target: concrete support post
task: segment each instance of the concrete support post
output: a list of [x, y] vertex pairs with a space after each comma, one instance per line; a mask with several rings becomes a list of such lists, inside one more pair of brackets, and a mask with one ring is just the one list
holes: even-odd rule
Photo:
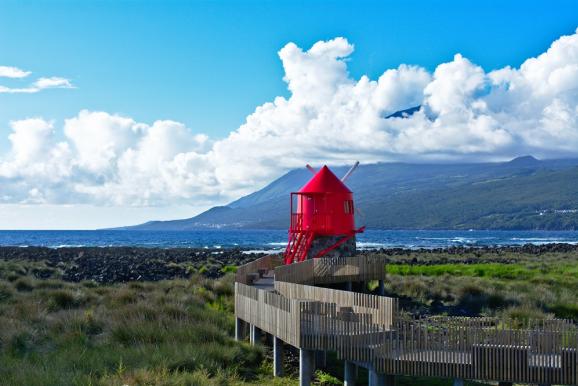
[[382, 278], [378, 283], [378, 295], [383, 296], [385, 296], [385, 288], [384, 281]]
[[236, 318], [235, 325], [235, 339], [236, 341], [240, 341], [243, 340], [244, 336], [243, 331], [243, 322], [240, 318]]
[[251, 324], [250, 327], [250, 341], [251, 345], [255, 345], [260, 342], [261, 334], [261, 330], [257, 327], [255, 325]]
[[454, 379], [453, 386], [464, 386], [464, 380], [462, 379]]
[[378, 373], [373, 369], [369, 369], [368, 373], [369, 377], [368, 385], [371, 386], [386, 386], [385, 379], [386, 378], [384, 374], [380, 374]]
[[349, 361], [345, 361], [344, 364], [344, 386], [354, 386], [356, 381], [356, 367], [354, 363]]
[[283, 375], [283, 344], [282, 340], [275, 336], [273, 336], [273, 377], [279, 377]]
[[299, 352], [300, 361], [299, 364], [299, 386], [311, 386], [311, 380], [314, 369], [314, 364], [313, 366], [314, 358], [314, 351], [310, 350], [300, 349]]

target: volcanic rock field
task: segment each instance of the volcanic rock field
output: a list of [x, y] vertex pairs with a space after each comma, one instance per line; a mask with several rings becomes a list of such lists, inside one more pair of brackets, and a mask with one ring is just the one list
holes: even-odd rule
[[[0, 260], [9, 261], [31, 261], [41, 263], [29, 273], [38, 278], [47, 278], [58, 277], [66, 281], [77, 282], [87, 280], [103, 283], [138, 281], [155, 281], [190, 277], [195, 272], [210, 278], [216, 278], [231, 270], [233, 266], [242, 265], [264, 255], [260, 254], [245, 253], [240, 249], [232, 249], [154, 248], [132, 247], [81, 247], [61, 248], [31, 247], [0, 247]], [[484, 262], [493, 261], [507, 263], [512, 253], [521, 253], [536, 255], [554, 252], [578, 252], [578, 245], [562, 244], [548, 244], [546, 245], [530, 245], [506, 247], [485, 247], [481, 248], [463, 247], [456, 247], [441, 249], [424, 249], [414, 250], [401, 248], [361, 251], [360, 254], [390, 256], [390, 263], [438, 264], [455, 260], [468, 264], [478, 263], [480, 256], [484, 255]]]

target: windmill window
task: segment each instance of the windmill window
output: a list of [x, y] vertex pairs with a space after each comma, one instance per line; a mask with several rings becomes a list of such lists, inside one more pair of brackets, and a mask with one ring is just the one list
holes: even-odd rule
[[347, 214], [351, 214], [354, 212], [353, 201], [351, 200], [348, 200], [344, 201], [344, 213]]

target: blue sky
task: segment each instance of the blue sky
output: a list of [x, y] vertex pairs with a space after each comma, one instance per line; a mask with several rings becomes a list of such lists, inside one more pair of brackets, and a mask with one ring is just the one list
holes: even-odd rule
[[[289, 41], [306, 48], [319, 40], [343, 36], [357, 47], [349, 62], [350, 73], [356, 78], [364, 74], [374, 78], [386, 69], [397, 67], [400, 63], [417, 64], [433, 70], [437, 64], [451, 59], [458, 51], [488, 71], [508, 65], [517, 66], [528, 57], [539, 54], [560, 35], [572, 33], [578, 23], [578, 1], [489, 1], [476, 3], [460, 1], [153, 1], [21, 1], [0, 2], [0, 57], [3, 64], [19, 67], [40, 75], [57, 74], [72, 80], [77, 90], [52, 90], [34, 95], [0, 95], [0, 126], [6, 131], [6, 121], [31, 116], [60, 120], [73, 115], [82, 109], [101, 110], [125, 114], [145, 122], [161, 119], [177, 120], [195, 129], [221, 138], [240, 125], [256, 106], [278, 95], [288, 95], [281, 65], [276, 52]], [[1, 135], [2, 146], [7, 146], [6, 135]]]
[[[499, 70], [507, 66], [517, 69], [522, 63], [545, 52], [559, 37], [574, 35], [578, 24], [578, 1], [564, 1], [375, 1], [5, 1], [0, 2], [0, 65], [32, 72], [28, 77], [0, 77], [0, 228], [35, 227], [44, 212], [42, 228], [87, 228], [135, 223], [152, 218], [182, 218], [259, 188], [286, 171], [307, 161], [340, 163], [436, 159], [499, 160], [529, 152], [541, 157], [571, 156], [576, 133], [573, 123], [563, 123], [571, 130], [560, 135], [560, 119], [578, 107], [573, 66], [577, 60], [563, 44], [539, 64], [539, 70], [507, 74]], [[421, 123], [360, 121], [360, 116], [379, 115], [421, 103], [438, 115], [446, 134], [445, 145], [429, 139], [403, 141], [404, 133], [415, 132]], [[532, 118], [515, 109], [521, 96], [496, 94], [503, 81], [522, 90], [544, 73], [552, 74], [553, 88], [530, 103], [543, 114]], [[349, 101], [359, 97], [358, 105], [379, 100], [381, 106], [338, 122], [320, 122], [299, 113], [305, 111], [332, 117], [353, 111], [345, 105], [346, 97], [333, 98], [339, 88], [357, 86]], [[375, 129], [372, 138], [382, 138], [380, 149], [356, 138], [336, 144], [325, 143], [321, 133], [342, 125], [361, 125], [361, 135]], [[445, 99], [472, 109], [475, 123], [442, 119], [448, 111]], [[51, 86], [31, 92], [3, 93], [1, 88], [29, 88], [36, 79], [58, 77], [67, 87]], [[271, 148], [287, 145], [287, 156], [271, 159], [250, 154], [260, 142]], [[167, 152], [152, 167], [139, 153], [151, 140]], [[299, 134], [302, 127], [315, 144], [301, 153], [303, 143], [288, 144], [281, 133]], [[529, 127], [520, 129], [510, 121], [506, 130], [499, 111], [505, 111]], [[371, 97], [360, 78], [366, 74], [378, 91]], [[529, 133], [537, 121], [553, 127], [545, 133]], [[474, 79], [473, 90], [455, 89], [455, 84]], [[224, 139], [244, 124], [248, 128], [231, 142]], [[111, 145], [93, 159], [86, 154], [101, 151], [89, 144]], [[394, 78], [375, 83], [389, 69], [396, 69]], [[78, 220], [76, 213], [87, 213], [96, 221]], [[170, 174], [181, 179], [155, 183]], [[320, 43], [322, 55], [307, 50]], [[34, 175], [61, 174], [45, 180]], [[401, 63], [420, 67], [399, 69]], [[390, 143], [393, 133], [402, 140]], [[238, 158], [222, 156], [238, 152]], [[333, 110], [321, 113], [330, 104]], [[125, 177], [139, 174], [133, 181]]]

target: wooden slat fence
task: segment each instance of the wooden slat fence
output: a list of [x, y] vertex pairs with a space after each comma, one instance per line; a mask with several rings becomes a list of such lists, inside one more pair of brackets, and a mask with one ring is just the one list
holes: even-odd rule
[[[362, 280], [354, 278], [355, 269], [349, 267], [356, 262], [350, 258], [339, 258], [316, 264], [314, 260], [276, 268], [275, 292], [262, 290], [239, 282], [235, 283], [235, 312], [238, 317], [250, 323], [298, 348], [335, 351], [339, 358], [371, 365], [380, 373], [527, 383], [576, 385], [578, 381], [578, 328], [572, 321], [555, 319], [521, 323], [517, 321], [497, 318], [433, 317], [417, 317], [399, 313], [397, 299], [312, 286], [292, 282], [288, 280], [316, 282], [332, 275], [340, 280]], [[379, 271], [371, 264], [359, 259], [362, 269], [356, 270], [365, 279]], [[245, 270], [241, 276], [246, 276], [256, 269], [268, 269], [277, 261], [265, 259]], [[336, 268], [330, 268], [332, 260]], [[288, 270], [294, 266], [296, 271]]]
[[257, 274], [261, 271], [270, 271], [283, 264], [282, 257], [275, 255], [268, 255], [253, 261], [249, 263], [238, 267], [235, 276], [235, 280], [236, 282], [249, 285], [251, 282], [252, 275]]
[[288, 298], [314, 301], [334, 304], [341, 308], [349, 308], [355, 313], [372, 315], [372, 323], [379, 325], [388, 330], [393, 323], [397, 313], [398, 305], [397, 299], [387, 297], [326, 288], [303, 285], [279, 281], [275, 281], [275, 290], [280, 294]]
[[314, 285], [335, 283], [339, 283], [349, 281], [364, 281], [384, 279], [386, 275], [385, 266], [388, 259], [384, 257], [354, 256], [352, 257], [346, 257], [324, 258], [311, 259], [298, 263], [278, 266], [275, 270], [275, 279], [279, 281], [302, 284]]
[[425, 376], [446, 377], [546, 384], [576, 384], [577, 378], [576, 353], [578, 349], [578, 331], [575, 325], [569, 321], [558, 320], [529, 322], [527, 326], [519, 326], [516, 321], [493, 318], [474, 318], [444, 317], [416, 318], [398, 317], [394, 327], [388, 338], [375, 357], [380, 359], [375, 364], [378, 369], [386, 373]]
[[278, 337], [284, 341], [296, 347], [301, 347], [300, 326], [300, 300], [290, 299], [272, 292], [254, 288], [241, 283], [235, 283], [235, 311], [236, 317], [256, 326], [265, 331]]

